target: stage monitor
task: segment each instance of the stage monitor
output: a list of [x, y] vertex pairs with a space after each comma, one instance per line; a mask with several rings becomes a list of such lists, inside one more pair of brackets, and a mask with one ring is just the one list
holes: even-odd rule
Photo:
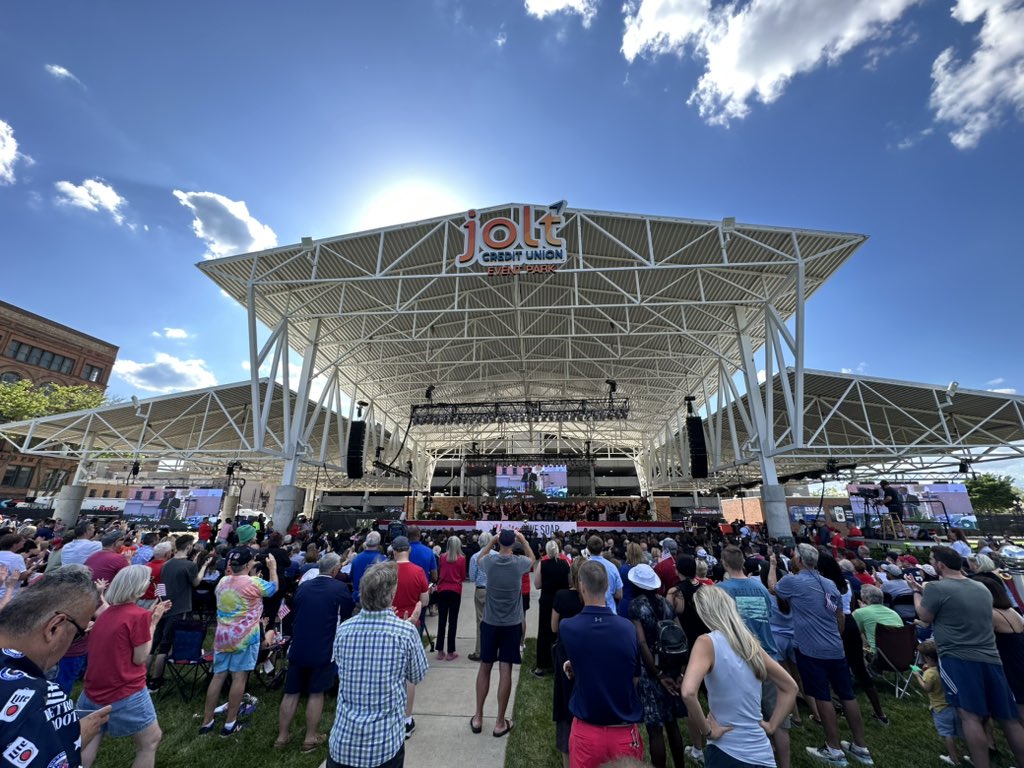
[[564, 465], [497, 465], [496, 470], [496, 488], [498, 495], [521, 493], [533, 494], [538, 492], [550, 498], [566, 498], [568, 494], [568, 468]]

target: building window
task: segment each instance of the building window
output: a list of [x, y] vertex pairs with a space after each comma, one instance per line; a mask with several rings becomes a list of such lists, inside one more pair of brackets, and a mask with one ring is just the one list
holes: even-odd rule
[[0, 382], [7, 384], [12, 384], [20, 381], [22, 377], [18, 373], [9, 371], [2, 374], [0, 374]]
[[45, 493], [55, 491], [65, 484], [67, 476], [67, 470], [54, 469], [49, 471], [40, 490]]
[[34, 467], [27, 466], [9, 465], [4, 475], [1, 485], [16, 488], [28, 488], [34, 473]]
[[119, 498], [118, 499], [122, 498], [122, 491], [117, 491], [115, 494], [115, 498]]
[[154, 491], [150, 491], [148, 495], [148, 500], [155, 500], [156, 496], [156, 492]]
[[70, 374], [75, 364], [75, 360], [31, 345], [16, 341], [11, 341], [4, 354], [7, 357], [36, 366], [66, 374]]
[[81, 378], [92, 383], [98, 383], [102, 376], [103, 372], [102, 368], [86, 364], [84, 366]]
[[142, 491], [136, 491], [134, 495], [134, 499], [137, 500], [141, 500], [142, 498]]
[[102, 493], [102, 497], [105, 498], [109, 498], [110, 492], [109, 490], [104, 490]]
[[94, 498], [96, 495], [96, 489], [90, 489], [88, 495], [90, 498]]

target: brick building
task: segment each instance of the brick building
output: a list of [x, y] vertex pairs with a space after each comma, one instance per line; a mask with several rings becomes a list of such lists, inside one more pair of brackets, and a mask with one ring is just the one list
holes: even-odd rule
[[[0, 382], [9, 383], [27, 379], [38, 385], [52, 383], [68, 386], [89, 384], [105, 389], [118, 352], [118, 347], [0, 300]], [[74, 474], [76, 462], [53, 458], [29, 456], [11, 450], [9, 444], [0, 441], [0, 499], [42, 495], [54, 495]]]

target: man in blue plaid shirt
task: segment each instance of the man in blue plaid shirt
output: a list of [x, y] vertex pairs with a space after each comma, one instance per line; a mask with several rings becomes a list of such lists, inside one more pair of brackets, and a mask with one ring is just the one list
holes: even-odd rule
[[338, 667], [339, 687], [335, 721], [330, 734], [327, 768], [401, 768], [404, 764], [406, 683], [419, 684], [423, 679], [429, 665], [416, 626], [397, 617], [390, 609], [397, 587], [397, 569], [395, 563], [388, 560], [368, 568], [360, 582], [361, 613], [339, 625], [334, 644], [334, 659]]

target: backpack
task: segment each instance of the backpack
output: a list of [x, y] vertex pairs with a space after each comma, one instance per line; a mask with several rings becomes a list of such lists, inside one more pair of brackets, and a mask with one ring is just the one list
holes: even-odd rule
[[662, 605], [669, 609], [662, 615], [671, 614], [670, 618], [664, 618], [658, 621], [656, 627], [656, 638], [653, 650], [656, 656], [657, 665], [660, 670], [675, 673], [681, 669], [689, 651], [689, 646], [687, 637], [679, 623], [675, 618], [673, 609], [664, 601]]

